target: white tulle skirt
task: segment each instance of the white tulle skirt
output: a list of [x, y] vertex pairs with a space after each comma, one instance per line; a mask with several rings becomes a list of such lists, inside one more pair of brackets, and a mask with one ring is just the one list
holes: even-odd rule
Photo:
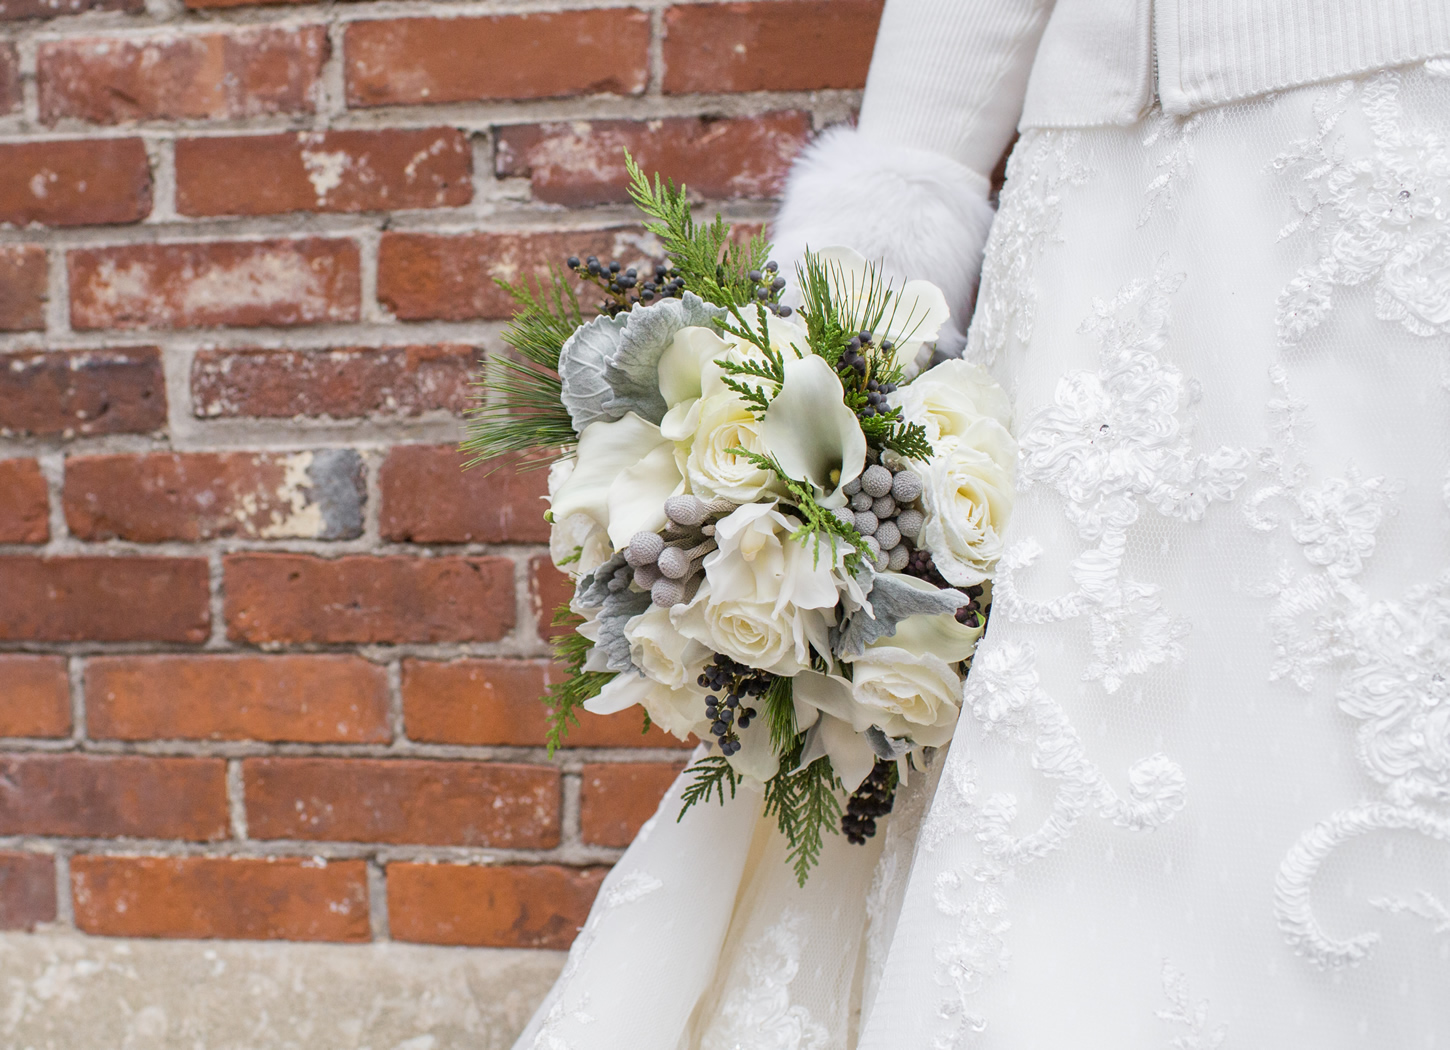
[[788, 1050], [1422, 1048], [1450, 1046], [1450, 74], [1436, 62], [1128, 128], [1027, 132], [1013, 151], [966, 353], [993, 368], [1015, 398], [1020, 488], [987, 635], [977, 655], [952, 749], [904, 790], [883, 832], [864, 848], [834, 838], [806, 888], [799, 889], [754, 791], [677, 821], [679, 784], [610, 876], [556, 986], [517, 1045], [552, 1050]]

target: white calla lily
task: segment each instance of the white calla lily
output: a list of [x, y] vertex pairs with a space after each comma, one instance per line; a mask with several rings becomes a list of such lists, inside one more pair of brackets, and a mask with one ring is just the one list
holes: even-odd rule
[[658, 368], [660, 392], [668, 408], [672, 409], [683, 402], [702, 397], [702, 377], [707, 365], [727, 355], [731, 346], [712, 330], [701, 327], [688, 327], [679, 331], [661, 357]]
[[841, 488], [860, 475], [864, 468], [867, 445], [855, 413], [844, 404], [844, 389], [838, 376], [829, 363], [819, 356], [794, 357], [788, 354], [783, 358], [784, 382], [761, 420], [760, 433], [765, 447], [790, 477], [815, 486], [822, 506], [839, 508], [848, 502]]
[[557, 520], [578, 513], [586, 514], [607, 531], [615, 550], [625, 547], [636, 530], [645, 529], [653, 531], [665, 525], [664, 501], [683, 489], [683, 480], [675, 461], [673, 443], [664, 438], [659, 427], [630, 412], [617, 421], [590, 423], [580, 435], [576, 467], [554, 495], [551, 508]]

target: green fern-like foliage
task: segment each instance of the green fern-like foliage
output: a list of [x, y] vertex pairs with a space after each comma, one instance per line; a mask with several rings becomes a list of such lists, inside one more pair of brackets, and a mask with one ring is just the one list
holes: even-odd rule
[[515, 300], [516, 314], [502, 338], [518, 357], [491, 355], [474, 378], [474, 407], [468, 411], [467, 437], [460, 448], [470, 456], [466, 467], [513, 452], [533, 453], [525, 458], [524, 465], [543, 466], [578, 440], [562, 400], [558, 366], [562, 345], [584, 321], [577, 298], [560, 270], [553, 268], [545, 282], [498, 283]]
[[735, 796], [741, 777], [724, 757], [719, 755], [709, 755], [697, 761], [686, 771], [693, 774], [693, 780], [682, 793], [682, 807], [677, 819], [677, 823], [694, 805], [707, 802], [715, 795], [722, 806], [725, 802], [727, 789], [732, 800]]
[[826, 834], [838, 834], [842, 808], [841, 799], [844, 789], [834, 772], [829, 758], [824, 756], [799, 769], [805, 738], [803, 733], [788, 751], [782, 754], [780, 772], [766, 783], [764, 814], [776, 819], [777, 827], [787, 840], [787, 854], [800, 886], [804, 887], [811, 871], [819, 862]]
[[630, 179], [629, 194], [634, 203], [648, 217], [643, 228], [659, 238], [673, 265], [685, 280], [687, 288], [708, 302], [725, 308], [752, 302], [756, 285], [748, 276], [751, 270], [760, 270], [767, 261], [770, 244], [761, 234], [753, 235], [744, 245], [731, 238], [731, 227], [718, 214], [712, 223], [702, 225], [694, 221], [685, 186], [662, 180], [657, 173], [651, 180], [626, 151], [625, 160]]

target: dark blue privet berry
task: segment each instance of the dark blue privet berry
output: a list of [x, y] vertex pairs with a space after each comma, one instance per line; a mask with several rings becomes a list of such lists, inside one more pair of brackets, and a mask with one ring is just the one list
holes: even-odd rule
[[883, 340], [881, 344], [881, 350], [888, 351], [894, 349], [894, 345], [892, 341], [888, 340]]
[[616, 261], [611, 261], [608, 266], [608, 268], [611, 274], [616, 274], [620, 272], [621, 268], [621, 264]]
[[602, 268], [596, 257], [590, 256], [586, 261], [586, 268], [591, 275], [600, 275]]
[[784, 289], [786, 285], [786, 282], [784, 278], [777, 277], [771, 282], [770, 286], [773, 291], [780, 291]]
[[859, 334], [860, 343], [865, 344], [872, 342], [873, 333], [869, 331], [864, 331]]
[[770, 273], [776, 273], [779, 268], [778, 264], [774, 261], [768, 261], [765, 265], [765, 270]]
[[748, 728], [750, 723], [749, 717], [742, 715], [738, 722], [738, 727], [743, 730]]
[[733, 709], [739, 706], [739, 700], [735, 694], [731, 694], [726, 697], [725, 704], [727, 708]]
[[569, 256], [566, 262], [569, 269], [574, 270], [579, 268], [580, 264], [580, 260], [578, 256]]
[[714, 735], [718, 736], [722, 736], [727, 733], [729, 728], [723, 720], [717, 720], [712, 723], [711, 730]]
[[759, 283], [762, 279], [762, 274], [760, 270], [750, 270], [747, 275], [748, 280], [754, 283]]
[[860, 350], [862, 343], [860, 336], [854, 336], [848, 344], [849, 350], [854, 353]]
[[782, 305], [779, 310], [779, 316], [784, 317], [790, 317], [794, 310], [788, 305]]
[[755, 294], [757, 299], [763, 301], [769, 298], [769, 292], [765, 287], [756, 288], [756, 292]]
[[632, 278], [636, 277], [638, 270], [634, 267], [630, 267], [625, 270], [625, 275]]

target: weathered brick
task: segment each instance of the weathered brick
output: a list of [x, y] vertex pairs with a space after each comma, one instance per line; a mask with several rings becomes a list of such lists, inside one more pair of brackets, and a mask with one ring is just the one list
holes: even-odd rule
[[[499, 278], [514, 282], [546, 275], [549, 265], [559, 266], [571, 254], [617, 259], [625, 265], [645, 265], [658, 250], [657, 241], [632, 226], [613, 229], [527, 233], [472, 233], [468, 234], [384, 233], [379, 252], [378, 297], [400, 320], [457, 320], [509, 318], [515, 310], [513, 299], [495, 283]], [[594, 300], [587, 291], [580, 294], [586, 305]]]
[[543, 469], [519, 470], [517, 457], [507, 457], [464, 470], [468, 457], [452, 446], [415, 446], [397, 446], [389, 454], [380, 471], [382, 533], [385, 539], [403, 542], [434, 543], [509, 543], [548, 542], [549, 526], [543, 519], [548, 473]]
[[468, 136], [453, 127], [409, 130], [302, 132], [284, 134], [180, 139], [176, 145], [177, 210], [186, 215], [255, 215], [302, 211], [341, 212], [434, 208], [466, 205], [472, 198], [472, 162]]
[[229, 829], [224, 759], [68, 754], [0, 754], [0, 834], [82, 837], [130, 837], [205, 841], [225, 838]]
[[551, 639], [562, 633], [562, 629], [553, 627], [553, 618], [557, 609], [574, 596], [574, 583], [567, 575], [554, 567], [549, 557], [544, 555], [537, 555], [530, 559], [530, 604], [535, 616], [538, 634], [541, 638]]
[[505, 636], [514, 624], [513, 565], [509, 559], [497, 557], [444, 557], [434, 558], [350, 556], [330, 560], [297, 554], [236, 554], [225, 559], [226, 618], [231, 639], [249, 643], [347, 643], [491, 641]]
[[355, 321], [360, 312], [360, 264], [357, 243], [342, 239], [301, 238], [281, 240], [171, 244], [142, 244], [74, 250], [68, 253], [71, 324], [78, 329], [289, 325]]
[[72, 457], [67, 461], [63, 504], [70, 533], [83, 540], [96, 541], [118, 538], [143, 544], [173, 540], [193, 542], [224, 537], [263, 539], [351, 539], [361, 535], [366, 491], [362, 458], [353, 450], [317, 450], [292, 453], [165, 453]]
[[49, 537], [47, 484], [36, 460], [19, 458], [0, 460], [0, 543], [29, 544], [45, 543]]
[[0, 145], [0, 221], [23, 225], [33, 223], [58, 226], [129, 223], [143, 219], [151, 210], [151, 178], [148, 160], [140, 138], [30, 142]]
[[164, 641], [199, 644], [208, 638], [210, 626], [208, 574], [206, 560], [186, 558], [69, 556], [48, 558], [0, 555], [0, 640], [39, 641]]
[[86, 665], [85, 682], [87, 727], [90, 738], [134, 740], [171, 739], [252, 740], [316, 743], [379, 743], [391, 739], [386, 670], [353, 655], [243, 656], [140, 655], [92, 658]]
[[348, 26], [344, 47], [347, 100], [353, 107], [498, 99], [506, 100], [605, 93], [639, 94], [648, 81], [649, 15], [643, 11], [623, 8], [483, 17], [398, 19], [353, 22]]
[[560, 792], [559, 773], [551, 767], [477, 762], [309, 758], [262, 758], [245, 760], [243, 767], [249, 833], [253, 838], [408, 843], [507, 848], [553, 848], [559, 841]]
[[755, 3], [715, 3], [674, 5], [665, 11], [664, 70], [665, 93], [776, 91], [861, 88], [865, 82], [884, 0], [779, 0], [763, 6]]
[[412, 346], [375, 349], [359, 347], [330, 350], [202, 350], [195, 356], [190, 377], [194, 411], [199, 418], [307, 418], [411, 417], [434, 411], [459, 414], [468, 406], [469, 382], [481, 352], [470, 346], [453, 344], [434, 346]]
[[75, 351], [24, 351], [0, 355], [0, 436], [94, 436], [123, 433], [148, 433], [165, 428], [167, 417], [165, 382], [159, 349], [152, 347]]
[[41, 121], [50, 123], [70, 117], [105, 124], [154, 119], [237, 119], [281, 113], [300, 113], [313, 111], [321, 72], [330, 50], [324, 26], [258, 26], [204, 34], [163, 33], [147, 37], [85, 37], [40, 42], [37, 49], [37, 75]]
[[45, 249], [37, 245], [0, 245], [0, 331], [23, 331], [42, 330], [45, 326], [45, 305], [48, 295], [48, 269]]
[[[538, 747], [547, 744], [548, 718], [543, 698], [551, 675], [563, 673], [543, 661], [503, 659], [462, 659], [446, 662], [409, 659], [402, 663], [402, 690], [406, 735], [413, 741], [447, 744]], [[571, 727], [562, 744], [566, 747], [682, 747], [681, 743], [655, 726], [643, 734], [639, 711], [627, 711], [605, 717], [580, 711], [579, 724]]]
[[144, 11], [144, 0], [0, 0], [0, 20], [15, 20], [37, 18], [48, 18], [94, 11], [116, 11], [133, 13]]
[[581, 206], [628, 200], [625, 149], [646, 170], [687, 185], [692, 194], [710, 199], [774, 197], [780, 190], [792, 160], [810, 136], [810, 117], [801, 111], [785, 111], [752, 117], [730, 118], [677, 117], [645, 121], [566, 122], [508, 127], [499, 131], [495, 165], [498, 176], [529, 177], [534, 197], [550, 203]]
[[684, 767], [683, 763], [598, 763], [585, 765], [581, 773], [581, 832], [584, 841], [589, 844], [621, 848], [629, 845], [643, 824], [655, 814], [665, 793]]
[[68, 674], [65, 657], [17, 654], [0, 654], [0, 737], [65, 737], [71, 733], [71, 713]]
[[76, 926], [86, 933], [107, 936], [250, 939], [359, 942], [371, 939], [365, 862], [360, 860], [328, 861], [284, 858], [81, 856], [71, 858], [71, 879]]
[[[12, 113], [20, 108], [22, 101], [22, 91], [20, 79], [20, 65], [18, 53], [13, 43], [0, 44], [0, 113]], [[3, 0], [0, 0], [0, 10], [3, 10]]]
[[38, 924], [52, 922], [56, 919], [57, 909], [56, 876], [53, 857], [48, 855], [11, 852], [0, 852], [0, 930], [33, 930]]
[[573, 869], [552, 865], [479, 866], [475, 865], [393, 863], [386, 868], [390, 934], [395, 940], [433, 944], [489, 947], [567, 949], [583, 925], [606, 872], [604, 868]]

